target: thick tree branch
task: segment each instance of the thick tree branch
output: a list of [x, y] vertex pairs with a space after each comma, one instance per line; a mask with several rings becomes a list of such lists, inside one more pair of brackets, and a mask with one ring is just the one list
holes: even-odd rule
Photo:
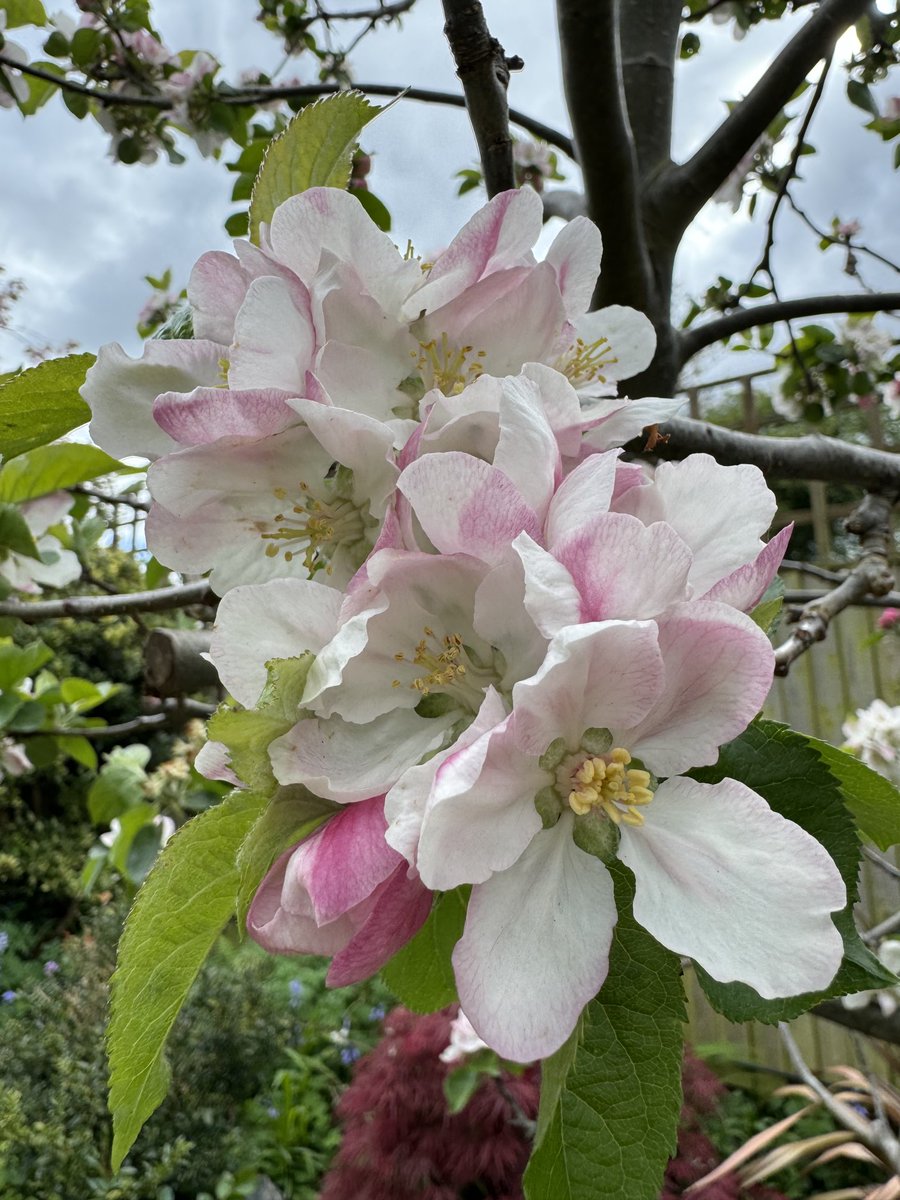
[[775, 652], [775, 675], [786, 676], [793, 662], [816, 642], [825, 639], [830, 621], [840, 612], [867, 595], [882, 596], [894, 589], [894, 577], [889, 565], [889, 557], [892, 547], [891, 510], [899, 492], [889, 499], [884, 495], [869, 493], [845, 523], [847, 530], [859, 537], [862, 549], [860, 560], [840, 584], [821, 598], [811, 601], [804, 607], [791, 635]]
[[211, 591], [206, 580], [194, 583], [142, 592], [126, 593], [113, 596], [88, 596], [70, 597], [57, 600], [26, 602], [8, 601], [0, 603], [0, 616], [17, 618], [28, 624], [65, 617], [86, 618], [142, 612], [159, 612], [200, 604], [216, 604], [218, 599]]
[[[900, 607], [900, 592], [892, 591], [880, 596], [863, 595], [850, 602], [853, 606], [882, 608], [891, 607]], [[784, 595], [785, 606], [792, 605], [804, 605], [812, 601], [818, 601], [830, 593], [813, 589], [786, 589]]]
[[479, 0], [442, 0], [445, 19], [444, 29], [465, 95], [466, 105], [475, 134], [484, 173], [486, 189], [489, 197], [515, 187], [507, 92], [511, 69], [521, 69], [522, 59], [508, 58], [499, 42], [490, 35]]
[[[748, 463], [758, 466], [767, 476], [777, 479], [791, 478], [846, 483], [891, 495], [900, 495], [900, 455], [855, 445], [816, 434], [793, 438], [780, 438], [736, 432], [689, 418], [675, 418], [666, 421], [664, 427], [669, 436], [669, 442], [658, 444], [653, 452], [655, 457], [670, 460], [680, 460], [695, 452], [706, 452], [724, 465]], [[637, 439], [627, 447], [632, 453], [643, 453], [643, 439]]]
[[[146, 107], [168, 112], [173, 106], [172, 99], [163, 96], [111, 91], [88, 86], [34, 67], [13, 62], [0, 54], [0, 65], [11, 67], [27, 75], [53, 83], [65, 91], [85, 96], [105, 106]], [[335, 94], [348, 89], [343, 85], [332, 83], [221, 88], [216, 98], [223, 104], [235, 106], [260, 104], [280, 99], [301, 99]], [[354, 89], [373, 96], [396, 97], [422, 102], [461, 108], [466, 108], [465, 96], [431, 89], [376, 83], [353, 83]], [[516, 109], [509, 109], [509, 118], [515, 124], [552, 145], [570, 157], [574, 157], [573, 140], [567, 135]]]
[[828, 1000], [821, 1003], [811, 1010], [814, 1015], [853, 1030], [863, 1033], [893, 1045], [900, 1045], [900, 1011], [889, 1016], [883, 1015], [879, 1007], [873, 1003], [862, 1009], [847, 1009], [837, 1000]]
[[690, 160], [663, 173], [651, 190], [653, 205], [667, 211], [674, 227], [683, 230], [765, 131], [812, 69], [832, 51], [840, 34], [861, 17], [871, 0], [823, 0], [819, 7], [774, 60], [745, 98], [736, 106]]
[[747, 329], [792, 319], [837, 313], [891, 311], [900, 310], [900, 292], [858, 293], [799, 298], [775, 302], [738, 310], [695, 327], [682, 334], [680, 341], [680, 361], [682, 365], [705, 347]]
[[147, 687], [153, 694], [164, 697], [179, 696], [219, 685], [219, 677], [215, 666], [204, 656], [210, 649], [211, 633], [207, 630], [155, 629], [150, 634], [144, 646], [144, 674]]
[[681, 23], [682, 0], [619, 0], [619, 18], [623, 80], [630, 126], [633, 134], [640, 178], [645, 180], [656, 171], [671, 164], [671, 138], [676, 54]]
[[599, 227], [604, 240], [604, 267], [594, 299], [596, 304], [620, 303], [648, 311], [653, 293], [652, 274], [643, 226], [637, 155], [627, 109], [619, 37], [619, 2], [612, 0], [556, 0], [566, 96], [572, 119], [577, 158], [583, 171], [588, 214]]

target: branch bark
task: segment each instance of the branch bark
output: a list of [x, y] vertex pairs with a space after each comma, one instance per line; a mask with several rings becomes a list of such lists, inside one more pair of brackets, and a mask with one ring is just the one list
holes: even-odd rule
[[[900, 495], [900, 455], [855, 445], [816, 434], [793, 438], [780, 438], [736, 432], [690, 418], [674, 418], [665, 422], [665, 431], [670, 435], [667, 443], [660, 442], [653, 451], [654, 457], [669, 460], [679, 460], [694, 452], [706, 452], [724, 465], [748, 463], [758, 466], [767, 476], [846, 483], [890, 495]], [[643, 454], [643, 439], [636, 439], [626, 448], [636, 454]]]
[[583, 170], [588, 215], [599, 227], [604, 240], [604, 264], [594, 301], [599, 306], [613, 302], [649, 311], [654, 293], [650, 261], [643, 226], [637, 154], [627, 108], [619, 36], [619, 0], [556, 0], [566, 97], [573, 124], [576, 156]]
[[444, 29], [465, 94], [466, 104], [477, 142], [489, 198], [515, 187], [507, 92], [511, 69], [519, 69], [524, 65], [521, 59], [507, 57], [502, 46], [489, 32], [479, 0], [442, 0], [445, 19]]
[[860, 561], [838, 586], [821, 598], [810, 601], [803, 609], [793, 633], [775, 652], [775, 675], [786, 676], [793, 662], [816, 642], [824, 639], [831, 621], [839, 612], [868, 595], [882, 596], [893, 590], [894, 578], [889, 565], [889, 557], [892, 547], [891, 512], [894, 498], [890, 499], [883, 495], [869, 493], [845, 523], [846, 529], [860, 538], [862, 549]]
[[153, 694], [164, 697], [177, 696], [219, 686], [218, 672], [211, 662], [203, 656], [210, 649], [211, 635], [208, 630], [154, 629], [150, 634], [144, 646], [144, 674], [147, 687]]
[[219, 600], [211, 591], [206, 580], [194, 583], [142, 592], [127, 593], [111, 596], [90, 596], [70, 597], [57, 600], [26, 602], [7, 601], [0, 603], [0, 617], [14, 617], [30, 625], [45, 620], [67, 617], [86, 618], [142, 612], [159, 612], [201, 604], [215, 605]]
[[791, 299], [741, 309], [693, 328], [680, 336], [680, 362], [682, 366], [703, 348], [747, 329], [791, 319], [838, 313], [892, 311], [900, 310], [900, 292], [839, 294]]
[[781, 51], [751, 90], [689, 160], [664, 172], [657, 180], [649, 198], [653, 205], [666, 211], [674, 227], [684, 230], [787, 103], [814, 66], [832, 51], [840, 34], [863, 15], [871, 0], [823, 0], [818, 9]]
[[108, 737], [120, 737], [168, 727], [179, 728], [192, 718], [206, 718], [215, 711], [215, 706], [190, 700], [168, 705], [163, 711], [145, 715], [117, 724], [101, 726], [75, 727], [62, 726], [15, 733], [17, 738], [57, 736], [64, 737], [81, 737], [92, 740]]
[[811, 1010], [814, 1015], [842, 1026], [868, 1035], [893, 1045], [900, 1045], [900, 1012], [887, 1016], [883, 1015], [879, 1007], [873, 1003], [862, 1009], [847, 1009], [836, 999], [822, 1002]]

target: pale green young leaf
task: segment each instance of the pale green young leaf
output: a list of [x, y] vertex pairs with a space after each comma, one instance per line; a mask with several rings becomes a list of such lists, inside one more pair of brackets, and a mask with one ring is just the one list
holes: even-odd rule
[[679, 958], [659, 945], [631, 916], [632, 878], [620, 865], [614, 869], [619, 917], [610, 957], [609, 977], [597, 997], [584, 1009], [572, 1063], [565, 1065], [573, 1047], [564, 1047], [557, 1065], [564, 1079], [551, 1078], [551, 1088], [559, 1093], [552, 1117], [539, 1120], [539, 1142], [526, 1169], [524, 1188], [527, 1200], [580, 1200], [597, 1194], [623, 1200], [658, 1200], [666, 1162], [675, 1149], [681, 1098], [682, 1026], [686, 1017]]
[[103, 475], [121, 471], [124, 465], [93, 445], [72, 442], [42, 446], [22, 454], [0, 468], [0, 501], [19, 503], [45, 495]]
[[95, 355], [84, 353], [47, 361], [21, 372], [0, 387], [0, 456], [5, 461], [20, 454], [51, 442], [90, 419], [90, 409], [78, 393], [87, 372], [95, 360]]
[[373, 105], [358, 91], [346, 91], [305, 106], [294, 118], [282, 134], [271, 141], [253, 188], [249, 212], [251, 241], [258, 244], [261, 225], [270, 223], [275, 210], [284, 201], [312, 187], [325, 186], [345, 189], [350, 178], [352, 157], [360, 131], [383, 109]]
[[[5, 556], [5, 552], [10, 552], [33, 559], [40, 559], [40, 553], [30, 529], [21, 512], [14, 504], [0, 502], [0, 561]], [[2, 565], [0, 565], [0, 574], [2, 574]]]
[[457, 1001], [456, 986], [451, 960], [452, 951], [463, 932], [470, 888], [466, 886], [438, 894], [428, 918], [420, 930], [382, 969], [382, 975], [387, 985], [403, 1004], [415, 1012], [431, 1012]]
[[26, 25], [44, 25], [47, 20], [46, 13], [41, 0], [0, 0], [0, 11], [6, 11], [6, 27], [10, 29]]
[[830, 744], [804, 734], [805, 740], [820, 756], [840, 785], [845, 803], [857, 821], [861, 830], [881, 849], [885, 850], [900, 842], [900, 790], [895, 785], [853, 756]]
[[236, 791], [220, 804], [192, 819], [169, 840], [153, 867], [127, 919], [119, 947], [117, 968], [112, 980], [111, 1011], [108, 1033], [110, 1076], [109, 1107], [113, 1117], [112, 1169], [117, 1171], [147, 1118], [165, 1098], [170, 1074], [163, 1053], [166, 1038], [197, 973], [220, 932], [233, 913], [238, 880], [236, 854], [264, 803], [251, 793]]

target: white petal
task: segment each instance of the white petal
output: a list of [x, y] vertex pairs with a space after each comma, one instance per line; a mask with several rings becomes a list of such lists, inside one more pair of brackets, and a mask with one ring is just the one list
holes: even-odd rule
[[585, 417], [586, 429], [585, 444], [601, 451], [620, 446], [640, 435], [643, 429], [652, 424], [657, 424], [676, 414], [687, 403], [686, 399], [672, 399], [644, 398], [632, 400], [625, 398], [611, 401], [599, 401], [587, 410]]
[[642, 313], [629, 307], [614, 305], [584, 315], [575, 322], [576, 334], [588, 345], [605, 338], [609, 344], [610, 355], [602, 363], [602, 373], [606, 380], [627, 380], [638, 374], [649, 366], [656, 349], [656, 335], [652, 322]]
[[564, 300], [566, 315], [570, 320], [585, 314], [589, 306], [600, 269], [602, 253], [602, 241], [599, 229], [587, 217], [577, 216], [567, 223], [554, 240], [547, 253], [545, 260], [553, 265], [557, 273], [558, 284]]
[[296, 395], [304, 394], [306, 372], [312, 368], [315, 338], [308, 295], [300, 283], [274, 277], [264, 277], [252, 281], [235, 321], [235, 337], [228, 377], [230, 387], [237, 390], [278, 389]]
[[463, 938], [457, 943], [453, 959], [461, 1005], [480, 1036], [503, 1057], [522, 1062], [545, 1058], [561, 1046], [570, 1035], [584, 1006], [597, 994], [607, 975], [610, 944], [617, 917], [611, 877], [601, 862], [578, 848], [571, 839], [571, 817], [564, 816], [555, 828], [538, 834], [520, 860], [512, 867], [472, 890]]
[[772, 811], [763, 799], [743, 784], [728, 778], [713, 786], [675, 777], [662, 784], [645, 812], [645, 825], [639, 829], [623, 826], [619, 856], [635, 875], [634, 917], [670, 950], [692, 957], [717, 980], [749, 983], [767, 1000], [826, 988], [836, 973], [843, 955], [842, 938], [829, 916], [846, 904], [846, 891], [839, 872], [824, 848], [799, 826]]

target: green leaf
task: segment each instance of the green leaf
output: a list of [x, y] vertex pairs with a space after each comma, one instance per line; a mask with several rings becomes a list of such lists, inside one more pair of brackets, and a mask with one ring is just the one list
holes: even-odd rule
[[369, 190], [354, 189], [352, 193], [359, 201], [377, 227], [384, 232], [390, 232], [392, 224], [391, 214], [382, 201]]
[[23, 454], [0, 468], [0, 501], [21, 502], [67, 488], [79, 483], [122, 470], [124, 465], [93, 445], [72, 442], [42, 446]]
[[455, 980], [451, 962], [452, 950], [462, 934], [470, 889], [466, 886], [438, 894], [428, 919], [416, 935], [382, 969], [382, 976], [388, 987], [407, 1008], [420, 1013], [435, 1011], [457, 1000]]
[[6, 26], [11, 29], [25, 25], [44, 25], [47, 20], [46, 13], [40, 0], [0, 0], [0, 11], [6, 11]]
[[888, 780], [848, 753], [811, 736], [804, 735], [807, 742], [820, 756], [841, 787], [845, 803], [856, 819], [861, 829], [880, 849], [885, 850], [900, 842], [900, 790]]
[[89, 770], [96, 771], [98, 763], [96, 752], [91, 742], [83, 736], [59, 736], [58, 741], [60, 749], [70, 757]]
[[50, 442], [89, 420], [91, 415], [89, 407], [78, 393], [88, 369], [96, 359], [93, 354], [78, 354], [45, 362], [22, 372], [0, 387], [0, 456], [6, 460]]
[[859, 81], [850, 79], [847, 84], [847, 95], [851, 103], [869, 113], [876, 118], [880, 116], [877, 104], [867, 85]]
[[290, 123], [283, 133], [270, 142], [255, 183], [250, 205], [250, 239], [258, 245], [260, 225], [270, 223], [275, 210], [282, 202], [312, 187], [323, 186], [346, 188], [350, 178], [352, 157], [359, 133], [382, 109], [373, 105], [358, 91], [346, 91], [305, 106]]
[[107, 825], [126, 810], [141, 803], [145, 797], [143, 785], [147, 777], [144, 769], [150, 757], [150, 749], [142, 744], [111, 751], [98, 777], [93, 781], [87, 795], [88, 812], [93, 823], [99, 825]]
[[[14, 504], [0, 502], [0, 550], [6, 550], [29, 558], [40, 560], [40, 553], [30, 529], [21, 512]], [[0, 572], [2, 572], [2, 564], [0, 564]]]
[[600, 1193], [620, 1200], [657, 1200], [666, 1163], [675, 1149], [677, 1125], [680, 1109], [684, 1006], [679, 958], [659, 945], [630, 915], [633, 881], [621, 865], [613, 870], [619, 910], [607, 981], [594, 1001], [585, 1009], [573, 1061], [565, 1073], [558, 1104], [529, 1163], [524, 1180], [526, 1200], [579, 1200]]
[[826, 848], [838, 868], [847, 888], [848, 906], [833, 918], [844, 939], [844, 960], [833, 983], [822, 992], [769, 1000], [763, 1000], [753, 988], [741, 983], [719, 983], [697, 966], [698, 977], [713, 1007], [734, 1022], [755, 1019], [768, 1023], [792, 1019], [824, 999], [889, 984], [893, 981], [872, 953], [862, 944], [851, 913], [857, 897], [857, 877], [860, 854], [856, 827], [844, 803], [838, 782], [807, 737], [775, 722], [759, 719], [735, 740], [722, 748], [717, 765], [690, 773], [694, 779], [713, 784], [728, 776], [741, 781], [765, 798], [771, 808], [804, 828]]
[[223, 802], [191, 820], [171, 838], [159, 856], [130, 913], [119, 945], [118, 964], [112, 980], [111, 1013], [108, 1034], [110, 1073], [109, 1105], [113, 1118], [112, 1170], [117, 1171], [147, 1118], [167, 1095], [169, 1072], [163, 1054], [164, 1042], [204, 959], [233, 912], [238, 879], [234, 856], [259, 813], [261, 801], [250, 793], [237, 791]]
[[776, 576], [767, 589], [760, 601], [749, 615], [754, 622], [767, 634], [771, 634], [783, 607], [785, 587], [780, 577]]
[[540, 1146], [556, 1115], [569, 1073], [572, 1067], [583, 1036], [584, 1013], [582, 1013], [572, 1033], [565, 1043], [552, 1055], [542, 1061], [539, 1110], [534, 1142], [535, 1150]]
[[224, 223], [224, 227], [229, 236], [234, 237], [247, 237], [249, 230], [249, 213], [245, 210], [240, 210], [230, 215]]
[[[29, 76], [27, 80], [30, 95], [19, 105], [23, 116], [32, 116], [47, 102], [56, 91], [56, 85], [47, 80]], [[30, 65], [51, 74], [64, 76], [65, 72], [58, 64], [45, 61], [36, 61]]]
[[142, 883], [149, 873], [161, 849], [162, 828], [150, 820], [142, 825], [135, 833], [130, 843], [124, 866], [125, 874], [132, 883], [138, 885]]
[[477, 1091], [484, 1075], [477, 1067], [462, 1065], [450, 1071], [445, 1077], [443, 1084], [443, 1089], [448, 1111], [452, 1116], [463, 1110]]
[[53, 657], [53, 652], [46, 644], [38, 640], [21, 647], [14, 644], [11, 639], [1, 639], [0, 644], [0, 691], [7, 691], [26, 678], [33, 675]]
[[256, 708], [252, 710], [221, 708], [213, 715], [208, 724], [209, 740], [223, 742], [229, 750], [231, 766], [240, 779], [254, 791], [271, 796], [277, 788], [268, 753], [268, 746], [276, 738], [289, 731], [303, 716], [300, 703], [309, 670], [315, 656], [307, 652], [298, 658], [273, 660], [266, 663], [268, 680]]
[[152, 824], [158, 812], [157, 805], [142, 802], [120, 813], [117, 819], [119, 823], [118, 833], [110, 849], [110, 860], [115, 869], [122, 875], [129, 877], [128, 860], [135, 839], [142, 829]]
[[250, 830], [237, 855], [239, 882], [236, 910], [239, 927], [244, 928], [247, 912], [260, 883], [276, 859], [285, 851], [310, 835], [333, 813], [340, 810], [339, 805], [314, 795], [300, 785], [279, 788]]

